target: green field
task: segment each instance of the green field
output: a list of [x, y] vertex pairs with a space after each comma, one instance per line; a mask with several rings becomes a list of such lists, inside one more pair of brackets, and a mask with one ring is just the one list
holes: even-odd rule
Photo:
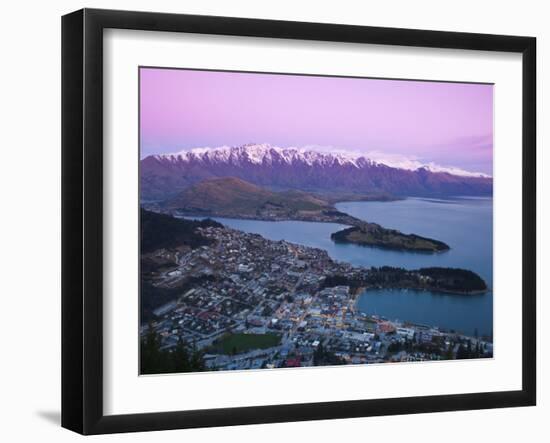
[[255, 349], [263, 349], [276, 346], [280, 343], [281, 337], [275, 334], [249, 334], [240, 333], [236, 334], [228, 334], [215, 341], [209, 350], [211, 352], [218, 352], [226, 354], [234, 354], [244, 352]]

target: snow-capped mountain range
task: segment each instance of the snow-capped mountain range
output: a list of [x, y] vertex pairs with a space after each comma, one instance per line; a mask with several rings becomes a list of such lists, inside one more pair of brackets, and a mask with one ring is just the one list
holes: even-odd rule
[[492, 178], [484, 174], [471, 172], [456, 168], [443, 167], [432, 163], [424, 164], [415, 160], [396, 160], [372, 159], [360, 154], [339, 151], [327, 152], [304, 148], [282, 148], [265, 144], [249, 144], [235, 147], [197, 148], [176, 153], [148, 156], [141, 161], [141, 194], [144, 199], [162, 199], [205, 179], [220, 177], [237, 177], [263, 187], [322, 191], [371, 192], [386, 192], [399, 195], [489, 195], [492, 191]]

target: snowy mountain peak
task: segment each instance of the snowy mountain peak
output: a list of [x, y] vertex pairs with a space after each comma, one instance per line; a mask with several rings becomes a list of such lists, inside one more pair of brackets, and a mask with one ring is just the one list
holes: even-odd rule
[[416, 160], [396, 160], [392, 158], [379, 158], [375, 160], [359, 153], [339, 151], [329, 152], [304, 148], [289, 147], [283, 148], [265, 143], [249, 143], [241, 146], [222, 146], [213, 148], [209, 147], [194, 148], [171, 154], [161, 154], [153, 156], [159, 160], [168, 160], [172, 162], [206, 161], [213, 163], [227, 163], [233, 165], [243, 165], [249, 163], [259, 165], [266, 165], [286, 163], [290, 165], [295, 164], [304, 164], [310, 166], [344, 166], [358, 168], [382, 166], [413, 171], [419, 171], [424, 170], [435, 173], [444, 173], [464, 177], [478, 177], [491, 178], [488, 174], [466, 171], [461, 168], [441, 166], [431, 162], [426, 164]]
[[443, 195], [470, 195], [483, 196], [492, 194], [492, 178], [456, 168], [443, 167], [433, 163], [423, 163], [417, 160], [374, 151], [365, 154], [325, 147], [283, 148], [264, 143], [254, 143], [240, 146], [228, 146], [187, 149], [178, 153], [150, 156], [142, 160], [142, 166], [140, 170], [142, 199], [163, 199], [204, 180], [215, 178], [234, 177], [264, 188], [327, 192], [342, 191], [356, 193], [383, 193], [412, 196]]
[[235, 165], [248, 163], [261, 164], [285, 163], [290, 165], [295, 164], [305, 164], [310, 166], [319, 165], [329, 166], [334, 165], [344, 166], [348, 165], [358, 168], [364, 165], [373, 165], [372, 161], [361, 156], [338, 153], [332, 153], [320, 152], [308, 149], [291, 147], [287, 148], [276, 147], [266, 143], [258, 144], [250, 144], [232, 147], [226, 146], [211, 148], [195, 148], [171, 154], [164, 154], [153, 156], [159, 160], [163, 160], [187, 162], [194, 161], [225, 162]]
[[224, 163], [236, 166], [243, 166], [247, 164], [260, 165], [284, 164], [291, 165], [324, 166], [333, 166], [350, 167], [360, 169], [367, 167], [387, 167], [415, 171], [425, 170], [434, 173], [446, 173], [457, 176], [491, 178], [486, 174], [468, 171], [455, 167], [447, 167], [438, 165], [432, 162], [426, 164], [416, 160], [399, 159], [379, 157], [375, 160], [359, 153], [336, 150], [332, 152], [324, 152], [317, 150], [293, 147], [283, 148], [264, 143], [251, 143], [240, 146], [200, 147], [181, 151], [177, 153], [154, 155], [157, 160], [167, 160], [171, 162], [193, 162]]

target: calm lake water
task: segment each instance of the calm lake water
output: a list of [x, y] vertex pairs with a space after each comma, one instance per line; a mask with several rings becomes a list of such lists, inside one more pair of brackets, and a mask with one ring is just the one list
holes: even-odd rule
[[[291, 221], [276, 222], [217, 218], [222, 224], [247, 232], [256, 233], [273, 240], [284, 240], [326, 250], [333, 259], [367, 267], [385, 265], [415, 269], [428, 266], [459, 267], [474, 271], [484, 278], [488, 285], [492, 287], [492, 198], [460, 198], [449, 200], [409, 198], [405, 200], [390, 202], [344, 202], [336, 205], [337, 209], [359, 218], [407, 233], [413, 233], [443, 241], [451, 247], [450, 251], [437, 254], [403, 252], [346, 244], [335, 244], [330, 238], [330, 234], [345, 227], [338, 224]], [[385, 317], [452, 329], [473, 335], [476, 330], [481, 335], [491, 335], [493, 326], [493, 296], [491, 292], [481, 295], [462, 296], [424, 291], [368, 290], [358, 298], [358, 308], [364, 312]]]

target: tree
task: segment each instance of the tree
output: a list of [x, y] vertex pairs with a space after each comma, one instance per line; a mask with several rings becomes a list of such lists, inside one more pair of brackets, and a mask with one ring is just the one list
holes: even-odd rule
[[457, 351], [456, 358], [459, 359], [465, 359], [469, 358], [469, 353], [466, 347], [462, 344], [461, 343]]
[[402, 345], [399, 341], [395, 341], [391, 343], [390, 343], [387, 348], [387, 351], [391, 353], [396, 353], [402, 350]]
[[346, 363], [335, 354], [327, 349], [326, 351], [321, 342], [319, 344], [314, 352], [313, 357], [315, 367], [316, 366], [331, 365], [341, 365]]
[[148, 326], [148, 331], [144, 340], [142, 340], [140, 348], [141, 362], [141, 373], [145, 374], [160, 373], [163, 365], [163, 356], [160, 350], [160, 339], [158, 336], [151, 323]]
[[190, 364], [190, 370], [193, 372], [200, 372], [205, 371], [207, 370], [204, 361], [202, 352], [198, 350], [195, 346], [193, 346], [193, 350], [191, 355]]
[[189, 363], [190, 357], [184, 340], [180, 337], [176, 346], [176, 347], [172, 353], [172, 359], [174, 368], [174, 372], [188, 372], [191, 368]]
[[152, 374], [207, 371], [203, 358], [203, 354], [198, 350], [194, 343], [191, 352], [185, 342], [180, 336], [174, 350], [161, 350], [161, 339], [150, 323], [146, 336], [141, 340], [140, 349], [140, 369], [142, 374]]
[[446, 359], [450, 360], [454, 358], [453, 351], [453, 343], [451, 342], [450, 341], [445, 354], [445, 359]]
[[315, 350], [313, 356], [314, 365], [317, 366], [321, 365], [323, 361], [324, 355], [324, 351], [322, 343], [319, 343], [319, 344]]

